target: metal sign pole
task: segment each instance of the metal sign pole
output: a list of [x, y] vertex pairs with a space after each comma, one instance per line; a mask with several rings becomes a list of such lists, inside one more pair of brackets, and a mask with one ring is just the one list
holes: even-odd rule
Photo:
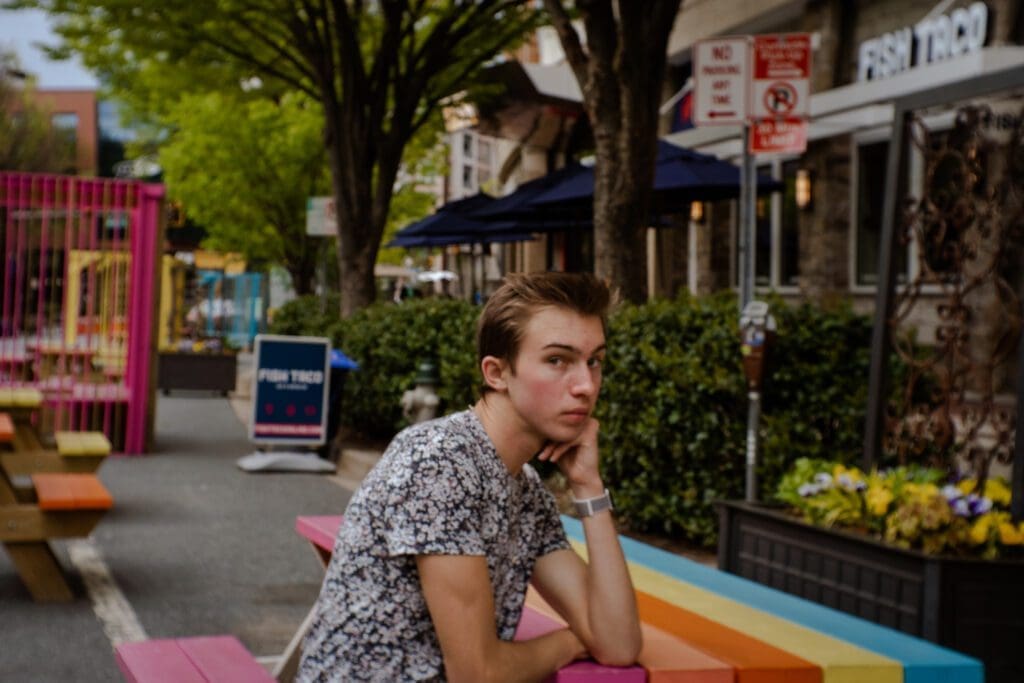
[[742, 140], [743, 154], [740, 172], [739, 220], [737, 225], [738, 261], [739, 309], [741, 314], [747, 302], [751, 299], [751, 290], [749, 286], [747, 265], [748, 255], [752, 248], [748, 231], [750, 204], [748, 200], [750, 185], [749, 168], [749, 125], [744, 123], [742, 130]]
[[745, 122], [742, 135], [743, 153], [741, 171], [740, 211], [738, 229], [739, 274], [738, 274], [740, 295], [739, 306], [741, 313], [748, 302], [753, 300], [755, 269], [757, 178], [756, 173], [756, 159], [750, 152], [750, 124]]
[[757, 502], [757, 477], [756, 473], [758, 438], [760, 414], [760, 391], [753, 390], [748, 392], [748, 399], [749, 403], [746, 448], [746, 475], [745, 498], [747, 502]]

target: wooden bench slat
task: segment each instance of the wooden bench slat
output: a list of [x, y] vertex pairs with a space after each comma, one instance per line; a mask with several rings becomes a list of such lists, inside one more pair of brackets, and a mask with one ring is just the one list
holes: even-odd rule
[[337, 515], [325, 515], [323, 516], [300, 516], [296, 518], [295, 530], [302, 536], [321, 549], [329, 553], [333, 552], [334, 544], [344, 517]]
[[115, 650], [117, 664], [128, 683], [208, 683], [174, 639], [162, 639], [119, 644]]
[[[736, 678], [734, 667], [728, 662], [694, 646], [686, 640], [645, 620], [641, 614], [641, 625], [643, 646], [636, 663], [646, 670], [648, 683], [733, 683]], [[532, 587], [528, 589], [523, 615], [525, 620], [529, 612], [540, 614], [563, 628], [567, 624], [550, 605]], [[767, 679], [742, 677], [743, 683], [757, 683]], [[536, 614], [530, 614], [528, 628], [536, 628]], [[800, 683], [806, 679], [786, 678], [787, 682]], [[820, 671], [816, 683], [820, 683]]]
[[111, 444], [106, 435], [98, 431], [56, 431], [54, 437], [58, 451], [62, 455], [67, 457], [82, 456], [105, 455], [109, 454], [111, 450]]
[[638, 590], [636, 594], [641, 620], [645, 623], [676, 636], [714, 657], [730, 664], [736, 669], [738, 678], [748, 683], [766, 683], [783, 679], [791, 683], [820, 683], [822, 679], [822, 670], [810, 662], [690, 611], [662, 600]]
[[[643, 683], [647, 682], [647, 673], [641, 666], [621, 667], [610, 667], [587, 661], [578, 661], [564, 667], [548, 679], [549, 683]], [[518, 640], [532, 639], [563, 628], [564, 624], [549, 616], [529, 606], [524, 606], [515, 637]], [[694, 678], [692, 683], [703, 683], [704, 679]], [[727, 680], [731, 682], [731, 669], [730, 676]]]
[[29, 387], [5, 387], [0, 389], [0, 408], [7, 409], [13, 408], [34, 409], [40, 407], [43, 401], [43, 394], [37, 389]]
[[274, 683], [273, 677], [256, 661], [252, 655], [235, 636], [208, 636], [202, 637], [179, 638], [177, 643], [207, 681], [214, 683]]
[[113, 498], [103, 484], [95, 475], [82, 473], [36, 473], [31, 476], [36, 492], [40, 509], [49, 511], [60, 510], [104, 510], [113, 507]]
[[4, 412], [0, 412], [0, 443], [10, 443], [14, 441], [15, 429], [14, 422], [9, 413]]

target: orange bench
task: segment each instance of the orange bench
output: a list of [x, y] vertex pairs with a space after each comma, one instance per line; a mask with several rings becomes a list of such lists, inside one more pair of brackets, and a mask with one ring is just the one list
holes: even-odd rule
[[79, 473], [49, 473], [32, 475], [31, 479], [38, 502], [33, 503], [20, 500], [5, 472], [0, 469], [0, 538], [23, 582], [35, 601], [70, 601], [73, 596], [60, 565], [49, 543], [51, 539], [84, 537], [89, 535], [113, 503], [112, 496], [95, 475]]

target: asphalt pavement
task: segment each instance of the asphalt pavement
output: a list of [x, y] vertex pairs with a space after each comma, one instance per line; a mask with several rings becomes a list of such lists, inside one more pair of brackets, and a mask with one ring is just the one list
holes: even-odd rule
[[54, 542], [55, 549], [77, 594], [74, 602], [62, 604], [35, 604], [21, 583], [6, 553], [0, 554], [0, 682], [105, 682], [121, 680], [113, 654], [113, 643], [123, 640], [232, 633], [269, 666], [284, 649], [316, 598], [324, 572], [306, 541], [293, 530], [296, 515], [342, 513], [350, 495], [339, 476], [283, 473], [246, 473], [236, 467], [236, 459], [254, 451], [239, 415], [244, 415], [244, 391], [230, 399], [199, 393], [180, 392], [158, 397], [154, 452], [144, 456], [110, 456], [98, 472], [116, 502], [87, 540]]

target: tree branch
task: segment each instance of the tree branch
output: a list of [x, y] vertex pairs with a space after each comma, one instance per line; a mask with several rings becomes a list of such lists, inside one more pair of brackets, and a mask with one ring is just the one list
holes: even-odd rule
[[585, 87], [588, 80], [588, 57], [581, 44], [579, 36], [571, 24], [571, 20], [562, 4], [562, 0], [544, 0], [544, 6], [558, 35], [569, 65], [573, 70], [581, 89]]

